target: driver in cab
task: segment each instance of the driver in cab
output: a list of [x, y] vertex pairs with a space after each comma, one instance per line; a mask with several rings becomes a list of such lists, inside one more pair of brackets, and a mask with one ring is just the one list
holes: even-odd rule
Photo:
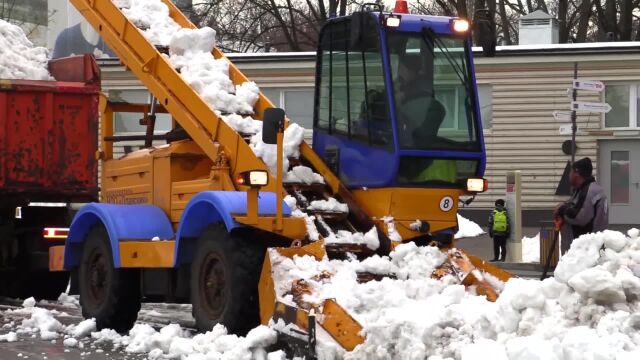
[[[418, 76], [422, 68], [420, 56], [406, 56], [399, 61], [398, 74], [395, 84], [399, 134], [399, 140], [401, 148], [418, 149], [437, 149], [435, 145], [438, 141], [438, 132], [446, 116], [446, 110], [442, 103], [436, 99], [433, 91], [424, 80], [425, 76]], [[412, 182], [440, 181], [450, 183], [455, 183], [457, 179], [456, 161], [447, 159], [433, 159], [427, 166], [417, 170]]]

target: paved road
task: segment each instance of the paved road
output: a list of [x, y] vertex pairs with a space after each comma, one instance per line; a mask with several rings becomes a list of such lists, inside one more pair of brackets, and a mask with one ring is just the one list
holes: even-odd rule
[[[91, 339], [85, 338], [83, 342], [83, 348], [71, 348], [63, 346], [63, 338], [52, 341], [46, 341], [36, 337], [31, 338], [30, 335], [18, 334], [18, 341], [9, 343], [0, 342], [0, 360], [20, 360], [24, 359], [51, 360], [131, 360], [146, 359], [148, 354], [129, 354], [120, 349], [113, 351], [111, 344], [97, 346], [92, 343]], [[139, 320], [158, 328], [170, 323], [177, 323], [184, 327], [189, 328], [194, 326], [190, 305], [166, 304], [144, 304], [139, 314]], [[0, 305], [0, 335], [5, 334], [12, 330], [15, 331], [15, 326], [10, 323], [18, 324], [31, 315], [16, 314], [6, 310], [16, 309], [21, 302], [6, 299], [2, 299], [3, 303], [11, 305]], [[55, 305], [49, 305], [45, 308], [67, 314], [54, 316], [64, 325], [76, 324], [83, 320], [79, 309], [71, 306]]]

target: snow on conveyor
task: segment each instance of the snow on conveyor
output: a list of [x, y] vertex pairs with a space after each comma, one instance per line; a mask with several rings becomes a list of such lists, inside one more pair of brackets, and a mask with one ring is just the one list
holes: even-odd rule
[[0, 79], [48, 80], [53, 80], [48, 71], [47, 65], [48, 61], [48, 50], [43, 47], [36, 47], [28, 39], [20, 27], [9, 23], [0, 19]]

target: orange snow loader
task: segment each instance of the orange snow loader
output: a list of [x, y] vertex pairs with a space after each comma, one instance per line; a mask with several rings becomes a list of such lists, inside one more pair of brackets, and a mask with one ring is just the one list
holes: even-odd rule
[[[471, 49], [471, 25], [464, 19], [383, 12], [379, 7], [364, 8], [350, 16], [330, 19], [321, 30], [318, 49], [313, 137], [313, 148], [303, 141], [284, 158], [283, 144], [288, 130], [296, 128], [261, 92], [252, 112], [235, 114], [263, 121], [259, 134], [236, 131], [223, 117], [233, 115], [217, 111], [179, 73], [166, 55], [166, 47], [153, 45], [145, 36], [143, 24], [133, 23], [111, 0], [70, 0], [123, 62], [154, 95], [149, 104], [113, 103], [103, 96], [100, 103], [102, 118], [99, 158], [102, 163], [101, 202], [84, 206], [75, 217], [65, 244], [56, 250], [63, 260], [52, 269], [76, 272], [83, 316], [96, 319], [98, 328], [128, 329], [134, 324], [142, 300], [191, 303], [198, 330], [207, 331], [220, 322], [231, 332], [242, 334], [261, 323], [279, 319], [297, 326], [315, 342], [316, 323], [348, 351], [363, 341], [361, 327], [339, 303], [328, 299], [319, 309], [282, 303], [276, 297], [267, 248], [289, 257], [307, 254], [318, 258], [365, 258], [373, 254], [386, 255], [403, 242], [440, 247], [450, 255], [445, 268], [424, 277], [451, 275], [493, 300], [498, 295], [482, 275], [488, 273], [505, 282], [510, 275], [480, 260], [452, 248], [460, 196], [472, 197], [488, 188], [483, 176], [486, 161]], [[113, 135], [112, 119], [116, 112], [138, 112], [147, 128], [146, 135]], [[376, 227], [379, 245], [375, 250], [359, 243], [326, 243], [322, 240], [338, 233], [363, 234]], [[495, 45], [493, 23], [480, 12], [474, 25], [488, 55]], [[145, 141], [145, 148], [114, 159], [113, 143], [131, 140]], [[196, 28], [170, 0], [162, 0], [172, 20], [184, 29]], [[249, 80], [214, 47], [213, 58], [228, 62], [228, 76], [236, 86]], [[154, 128], [156, 114], [171, 113], [175, 126], [167, 134], [158, 134]], [[255, 152], [257, 144], [275, 150], [278, 159], [270, 166]], [[322, 200], [347, 206], [348, 211], [310, 205]], [[311, 182], [290, 175], [302, 170], [314, 175]], [[299, 295], [309, 290], [302, 280], [295, 285]], [[362, 281], [377, 281], [378, 275], [362, 274]], [[289, 206], [284, 197], [297, 201], [297, 210]], [[403, 77], [406, 68], [421, 76]]]

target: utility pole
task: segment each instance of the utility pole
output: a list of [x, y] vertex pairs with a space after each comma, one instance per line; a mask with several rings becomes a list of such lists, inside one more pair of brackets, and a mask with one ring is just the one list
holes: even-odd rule
[[[571, 167], [575, 161], [576, 147], [577, 118], [577, 113], [576, 108], [572, 106], [571, 117], [572, 142], [571, 145]], [[574, 72], [573, 77], [574, 81], [578, 79], [578, 63], [574, 61]], [[577, 100], [577, 88], [573, 85], [572, 94], [572, 101], [574, 104]]]

